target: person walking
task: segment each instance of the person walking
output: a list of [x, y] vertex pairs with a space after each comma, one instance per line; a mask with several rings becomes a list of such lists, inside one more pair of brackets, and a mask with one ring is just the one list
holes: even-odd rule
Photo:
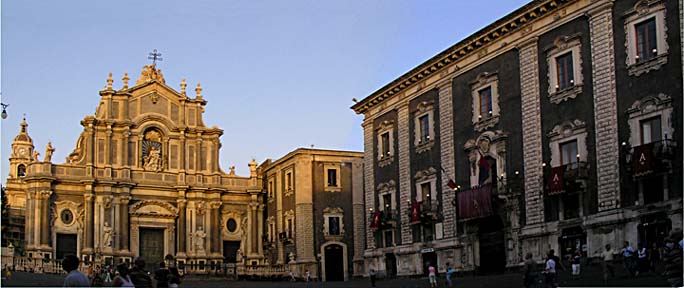
[[147, 272], [144, 268], [145, 266], [145, 262], [143, 257], [137, 257], [134, 261], [134, 266], [131, 270], [129, 275], [131, 279], [133, 284], [138, 288], [152, 288], [152, 282], [150, 277]]
[[430, 285], [432, 288], [436, 288], [437, 286], [436, 274], [436, 270], [434, 266], [429, 263], [428, 262], [429, 281]]
[[154, 274], [154, 278], [157, 282], [156, 288], [167, 288], [168, 286], [168, 277], [170, 273], [168, 269], [165, 266], [165, 261], [164, 263], [163, 261], [159, 263], [159, 268], [155, 270]]
[[623, 257], [623, 266], [627, 273], [633, 277], [635, 276], [634, 267], [634, 251], [633, 247], [629, 245], [629, 241], [624, 241], [623, 247], [621, 251], [621, 253]]
[[657, 243], [653, 243], [651, 249], [648, 254], [650, 270], [654, 273], [656, 271], [656, 267], [659, 263], [661, 256], [660, 248], [658, 247]]
[[112, 285], [114, 287], [135, 287], [130, 277], [129, 272], [128, 265], [125, 263], [121, 263], [117, 265], [116, 270], [119, 274], [113, 278]]
[[578, 250], [577, 249], [572, 257], [572, 274], [575, 279], [578, 279], [580, 275], [581, 269], [580, 271], [581, 257], [581, 252]]
[[376, 272], [372, 267], [369, 271], [369, 275], [372, 287], [376, 287]]
[[557, 263], [554, 259], [553, 249], [548, 253], [545, 268], [545, 287], [549, 288], [553, 288], [557, 287], [556, 280], [556, 263]]
[[524, 276], [523, 278], [524, 282], [524, 287], [528, 288], [532, 288], [537, 286], [538, 277], [537, 268], [537, 264], [533, 257], [532, 253], [527, 253], [525, 257]]
[[612, 249], [610, 244], [606, 244], [605, 246], [605, 250], [601, 253], [603, 273], [604, 283], [606, 285], [610, 274], [610, 277], [615, 277], [614, 268], [613, 270], [612, 262], [614, 258], [613, 255], [614, 253]]
[[639, 242], [637, 251], [638, 255], [638, 261], [636, 267], [636, 271], [635, 273], [637, 277], [638, 277], [640, 273], [649, 271], [648, 270], [648, 263], [647, 252], [646, 247], [642, 246], [644, 245], [640, 243]]
[[169, 279], [168, 281], [169, 283], [168, 287], [171, 288], [178, 288], [181, 282], [181, 277], [179, 271], [177, 267], [172, 267], [169, 269], [170, 273], [168, 277]]
[[63, 269], [68, 273], [64, 280], [63, 287], [91, 287], [90, 282], [87, 276], [81, 272], [77, 270], [80, 260], [76, 256], [72, 255], [68, 255], [63, 258], [62, 265]]
[[453, 285], [452, 279], [451, 278], [454, 272], [454, 270], [451, 266], [451, 264], [452, 263], [448, 262], [446, 264], [446, 287], [452, 287]]
[[682, 262], [682, 247], [678, 243], [682, 238], [682, 230], [677, 229], [670, 234], [666, 241], [663, 254], [663, 261], [665, 270], [661, 276], [664, 276], [672, 287], [683, 287], [682, 270], [683, 269]]
[[306, 271], [305, 269], [306, 281], [307, 282], [311, 282], [311, 272], [307, 269]]

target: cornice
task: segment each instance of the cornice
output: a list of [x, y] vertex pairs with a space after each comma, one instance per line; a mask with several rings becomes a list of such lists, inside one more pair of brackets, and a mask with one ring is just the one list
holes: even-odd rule
[[447, 49], [368, 96], [351, 107], [358, 114], [362, 114], [385, 100], [403, 92], [417, 83], [421, 83], [425, 79], [436, 73], [444, 73], [453, 63], [468, 56], [475, 55], [490, 43], [501, 37], [506, 36], [527, 26], [536, 19], [551, 13], [574, 0], [536, 0], [507, 15]]

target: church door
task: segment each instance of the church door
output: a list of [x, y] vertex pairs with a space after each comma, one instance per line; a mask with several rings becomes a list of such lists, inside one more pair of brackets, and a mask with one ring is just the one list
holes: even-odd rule
[[336, 244], [332, 244], [325, 247], [325, 256], [324, 254], [326, 281], [344, 281], [343, 252], [342, 246]]
[[57, 240], [56, 259], [63, 259], [67, 255], [72, 255], [77, 256], [77, 234], [64, 234], [58, 233], [56, 239]]
[[146, 228], [140, 228], [140, 235], [139, 246], [140, 256], [144, 257], [146, 264], [146, 270], [153, 271], [159, 267], [159, 263], [163, 261], [164, 255], [164, 229]]
[[237, 259], [237, 250], [239, 250], [240, 246], [240, 241], [223, 241], [223, 249], [224, 263], [235, 263], [242, 260], [243, 259]]

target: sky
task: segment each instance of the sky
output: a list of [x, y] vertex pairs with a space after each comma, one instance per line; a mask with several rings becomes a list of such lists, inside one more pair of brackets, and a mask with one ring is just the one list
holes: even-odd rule
[[357, 115], [350, 109], [353, 97], [360, 100], [447, 48], [527, 3], [523, 0], [435, 1], [376, 0], [312, 1], [295, 0], [281, 1], [166, 1], [156, 0], [92, 1], [2, 0], [0, 7], [0, 90], [2, 103], [8, 104], [8, 118], [1, 121], [1, 179], [6, 182], [12, 140], [18, 132], [24, 114], [29, 125], [28, 131], [42, 157], [49, 140], [56, 149], [51, 162], [60, 164], [74, 148], [82, 127], [79, 122], [87, 115], [93, 115], [109, 72], [113, 73], [114, 89], [120, 89], [124, 72], [128, 72], [132, 85], [144, 66], [149, 64], [148, 55], [155, 48], [163, 55], [156, 66], [162, 70], [167, 85], [179, 91], [181, 78], [187, 78], [189, 95], [194, 96], [194, 87], [200, 81], [204, 99], [208, 101], [203, 121], [209, 128], [215, 125], [225, 130], [221, 139], [220, 164], [224, 172], [234, 165], [238, 175], [249, 176], [248, 163], [253, 158], [260, 163], [269, 158], [275, 160], [300, 147], [363, 151], [362, 115]]

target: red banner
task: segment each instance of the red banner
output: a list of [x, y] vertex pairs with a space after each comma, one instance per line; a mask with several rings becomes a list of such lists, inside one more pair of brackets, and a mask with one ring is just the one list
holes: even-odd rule
[[459, 219], [462, 220], [485, 217], [492, 214], [492, 207], [491, 203], [492, 193], [492, 188], [491, 184], [481, 186], [472, 188], [469, 190], [462, 191], [458, 193], [458, 211]]
[[564, 181], [564, 173], [566, 169], [566, 165], [562, 165], [560, 166], [551, 168], [550, 174], [547, 183], [548, 187], [547, 191], [547, 195], [554, 195], [559, 194], [565, 192]]
[[632, 156], [632, 162], [633, 176], [636, 177], [645, 175], [649, 174], [653, 172], [655, 168], [653, 156], [652, 152], [653, 150], [653, 144], [651, 143], [634, 147], [634, 152]]
[[421, 221], [421, 217], [420, 219], [421, 213], [421, 206], [422, 202], [414, 202], [411, 204], [410, 217], [410, 224], [414, 224], [422, 222]]
[[378, 211], [373, 214], [372, 222], [371, 220], [370, 228], [374, 229], [378, 229], [379, 228], [382, 214], [382, 212]]

